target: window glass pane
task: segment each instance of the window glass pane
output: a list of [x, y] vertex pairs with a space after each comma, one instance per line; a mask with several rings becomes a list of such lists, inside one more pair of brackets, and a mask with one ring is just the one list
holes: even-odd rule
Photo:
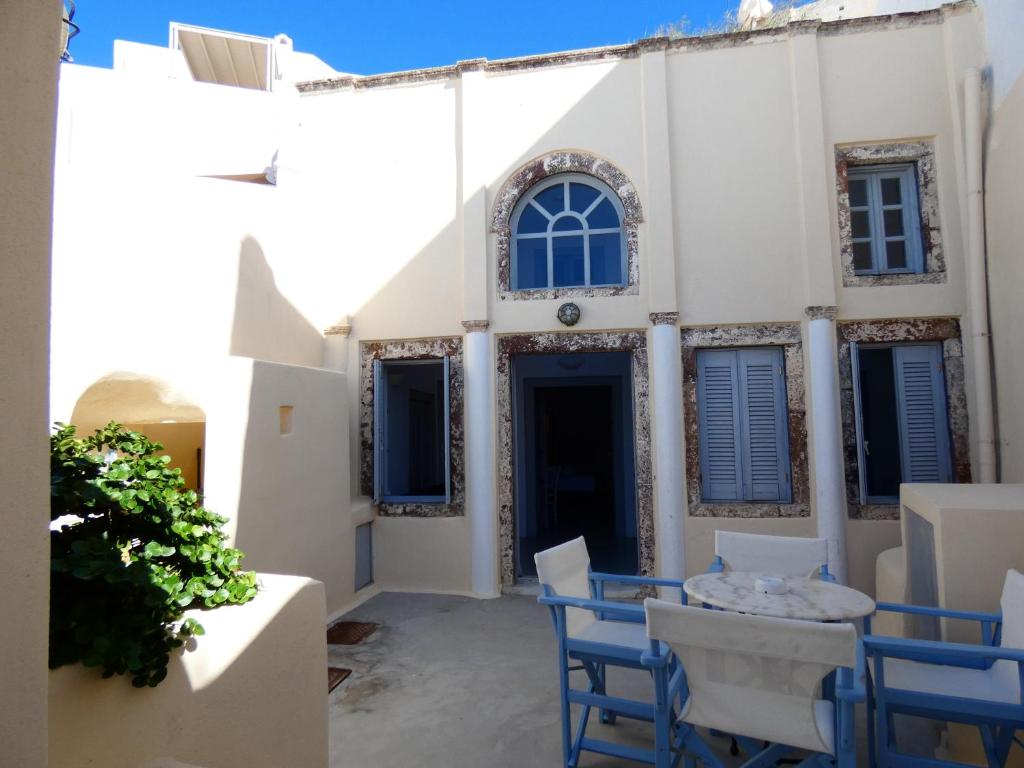
[[855, 242], [853, 245], [853, 265], [855, 270], [871, 270], [873, 267], [871, 252], [871, 247], [869, 242]]
[[865, 179], [849, 179], [849, 202], [852, 207], [867, 206], [867, 183]]
[[618, 214], [613, 204], [606, 198], [594, 209], [588, 217], [588, 223], [591, 228], [616, 228], [620, 226]]
[[903, 213], [902, 209], [896, 209], [892, 210], [887, 210], [883, 212], [884, 218], [884, 224], [885, 236], [889, 237], [900, 236], [904, 234], [903, 223]]
[[546, 232], [548, 223], [548, 219], [529, 203], [523, 210], [518, 221], [517, 230], [518, 234]]
[[554, 287], [571, 286], [579, 286], [584, 284], [584, 253], [582, 236], [562, 236], [553, 238]]
[[853, 238], [865, 238], [870, 237], [869, 215], [867, 211], [853, 211], [851, 214], [851, 228]]
[[584, 224], [582, 220], [570, 215], [566, 215], [556, 221], [553, 227], [553, 231], [579, 231], [584, 228]]
[[537, 194], [534, 200], [552, 214], [563, 212], [565, 210], [564, 189], [564, 184], [559, 183]]
[[622, 256], [620, 234], [590, 235], [590, 272], [592, 285], [620, 285], [624, 282], [622, 274]]
[[901, 183], [899, 178], [881, 178], [882, 200], [883, 205], [898, 205], [902, 203], [901, 188]]
[[387, 390], [387, 406], [385, 414], [386, 442], [385, 496], [443, 497], [445, 493], [444, 400], [443, 362], [407, 365], [385, 365], [384, 374]]
[[516, 259], [517, 277], [516, 289], [524, 289], [544, 287], [548, 286], [547, 269], [547, 238], [517, 238], [515, 255]]
[[886, 242], [887, 264], [888, 269], [905, 269], [907, 266], [907, 259], [905, 243], [902, 239], [895, 241]]
[[581, 183], [570, 183], [570, 209], [578, 213], [583, 213], [597, 198], [601, 193], [598, 189]]

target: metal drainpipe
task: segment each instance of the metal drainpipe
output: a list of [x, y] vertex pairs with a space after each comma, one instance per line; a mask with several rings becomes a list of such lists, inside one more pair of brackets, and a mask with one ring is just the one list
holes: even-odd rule
[[990, 331], [988, 312], [987, 279], [984, 228], [983, 171], [983, 141], [981, 99], [981, 71], [977, 68], [969, 68], [965, 74], [964, 88], [965, 114], [965, 145], [967, 192], [967, 213], [968, 241], [967, 246], [968, 310], [971, 328], [976, 407], [976, 419], [978, 483], [997, 483], [997, 473], [991, 364]]

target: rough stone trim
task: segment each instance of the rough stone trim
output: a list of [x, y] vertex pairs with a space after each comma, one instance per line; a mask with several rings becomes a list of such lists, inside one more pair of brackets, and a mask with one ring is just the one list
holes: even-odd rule
[[954, 480], [959, 483], [971, 483], [971, 471], [969, 445], [969, 427], [960, 324], [956, 318], [934, 318], [930, 319], [895, 319], [864, 321], [841, 321], [837, 323], [839, 384], [840, 388], [844, 458], [848, 516], [853, 519], [899, 520], [899, 505], [860, 505], [859, 498], [858, 455], [857, 448], [852, 373], [849, 342], [872, 343], [911, 342], [941, 342], [943, 349], [944, 373]]
[[474, 332], [482, 332], [487, 330], [490, 324], [489, 320], [468, 320], [466, 321], [462, 321], [461, 324], [467, 333]]
[[[497, 269], [499, 299], [521, 300], [625, 295], [639, 293], [639, 267], [637, 226], [643, 219], [643, 210], [635, 187], [626, 175], [609, 161], [592, 154], [577, 150], [566, 150], [549, 153], [531, 161], [510, 175], [498, 190], [491, 219], [491, 232], [496, 234]], [[549, 288], [517, 290], [511, 289], [511, 217], [516, 205], [524, 193], [543, 179], [562, 173], [580, 173], [592, 176], [602, 181], [618, 196], [624, 211], [622, 226], [627, 251], [626, 284], [621, 286], [593, 287]]]
[[653, 510], [651, 440], [649, 409], [649, 379], [646, 332], [639, 330], [612, 332], [558, 332], [497, 336], [498, 473], [499, 541], [502, 586], [515, 584], [515, 564], [514, 465], [511, 358], [517, 355], [627, 351], [632, 353], [634, 416], [634, 457], [637, 494], [637, 528], [640, 574], [653, 576], [655, 567], [654, 516]]
[[[896, 142], [835, 147], [837, 203], [843, 285], [849, 287], [945, 283], [946, 279], [946, 266], [939, 220], [938, 191], [934, 145], [932, 141]], [[924, 272], [911, 274], [857, 275], [854, 270], [847, 172], [849, 167], [908, 162], [915, 164], [919, 201], [921, 243], [924, 254]]]
[[668, 312], [653, 312], [649, 314], [649, 319], [652, 325], [676, 325], [679, 321], [679, 313], [674, 311], [670, 311]]
[[447, 355], [450, 359], [450, 448], [451, 504], [399, 504], [383, 503], [375, 507], [379, 516], [404, 517], [449, 517], [465, 515], [465, 496], [464, 385], [462, 336], [426, 339], [414, 339], [391, 341], [365, 341], [360, 344], [360, 492], [366, 496], [373, 497], [374, 394], [373, 383], [373, 363], [375, 359], [394, 360], [436, 359]]
[[823, 319], [834, 320], [838, 313], [838, 306], [809, 306], [805, 308], [805, 313], [810, 320]]
[[465, 71], [482, 71], [490, 73], [525, 71], [549, 67], [593, 62], [625, 60], [635, 58], [648, 50], [661, 50], [685, 52], [713, 50], [785, 40], [793, 34], [801, 34], [813, 31], [822, 36], [840, 35], [942, 23], [947, 17], [970, 11], [976, 6], [973, 0], [960, 0], [932, 10], [823, 22], [819, 20], [795, 21], [783, 26], [763, 29], [668, 39], [661, 37], [643, 39], [635, 43], [497, 60], [474, 59], [450, 65], [365, 76], [347, 75], [295, 83], [299, 94], [315, 94], [341, 90], [362, 89], [458, 79]]
[[352, 325], [342, 324], [327, 327], [322, 333], [326, 336], [330, 336], [335, 335], [344, 337], [348, 337], [351, 333]]
[[[801, 326], [798, 322], [761, 325], [683, 328], [682, 333], [682, 361], [685, 445], [686, 449], [685, 464], [688, 512], [691, 517], [769, 518], [810, 517], [807, 423]], [[708, 349], [753, 346], [781, 346], [784, 353], [788, 419], [788, 438], [790, 457], [792, 502], [787, 504], [754, 502], [703, 502], [701, 498], [699, 422], [697, 391], [697, 349]]]

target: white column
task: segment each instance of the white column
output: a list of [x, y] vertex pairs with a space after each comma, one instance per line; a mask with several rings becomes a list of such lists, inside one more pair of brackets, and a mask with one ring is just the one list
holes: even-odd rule
[[[682, 406], [681, 351], [680, 331], [676, 324], [679, 315], [674, 312], [651, 313], [653, 386], [651, 418], [653, 434], [656, 537], [659, 575], [666, 578], [685, 579], [683, 491], [684, 464], [682, 438]], [[664, 599], [679, 600], [679, 589], [661, 590]]]
[[470, 527], [472, 551], [471, 562], [471, 581], [473, 592], [483, 596], [499, 596], [497, 573], [497, 510], [495, 488], [496, 481], [494, 453], [493, 382], [489, 335], [486, 330], [488, 325], [487, 321], [466, 321], [462, 323], [467, 331], [464, 348], [465, 406], [465, 460], [467, 513]]
[[837, 307], [816, 306], [805, 309], [809, 319], [809, 348], [813, 458], [815, 474], [815, 490], [818, 536], [829, 540], [829, 570], [842, 583], [846, 583], [847, 563], [845, 534], [844, 469], [840, 424], [839, 392], [836, 368], [837, 362], [834, 320]]

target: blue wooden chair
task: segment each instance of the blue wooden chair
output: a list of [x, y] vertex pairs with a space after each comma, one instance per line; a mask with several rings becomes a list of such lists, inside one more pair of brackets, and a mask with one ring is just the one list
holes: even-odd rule
[[[588, 751], [656, 765], [657, 748], [668, 748], [666, 733], [656, 729], [656, 749], [643, 749], [588, 737], [586, 732], [592, 710], [598, 709], [602, 723], [614, 723], [617, 715], [655, 723], [656, 703], [637, 701], [610, 695], [606, 687], [606, 669], [608, 665], [644, 671], [659, 680], [654, 667], [643, 658], [650, 648], [644, 625], [644, 608], [640, 605], [603, 600], [606, 583], [640, 586], [679, 587], [681, 594], [682, 581], [592, 572], [584, 539], [580, 537], [534, 555], [543, 592], [538, 601], [550, 608], [558, 645], [563, 761], [566, 768], [576, 768], [583, 752]], [[589, 683], [585, 689], [571, 688], [570, 671], [583, 670]], [[681, 678], [682, 674], [673, 660], [659, 658], [658, 662]], [[573, 703], [581, 708], [574, 734], [570, 708]]]
[[834, 582], [836, 578], [828, 571], [828, 539], [820, 538], [793, 537], [755, 534], [715, 530], [715, 558], [707, 572], [739, 571], [768, 573], [773, 575], [796, 577], [811, 577], [817, 574], [821, 579]]
[[[657, 685], [659, 730], [668, 731], [670, 744], [678, 743], [687, 768], [692, 768], [699, 759], [706, 768], [723, 768], [723, 763], [711, 752], [696, 730], [696, 725], [739, 735], [758, 748], [742, 768], [767, 768], [798, 749], [812, 751], [799, 765], [855, 767], [854, 704], [864, 700], [864, 653], [852, 624], [819, 623], [709, 610], [649, 599], [644, 604], [651, 647], [644, 661], [662, 671]], [[838, 670], [834, 701], [821, 697], [822, 679]], [[658, 768], [672, 766], [680, 754], [658, 752]], [[680, 671], [685, 668], [685, 679], [680, 680], [669, 665], [670, 653], [677, 657]], [[672, 709], [677, 695], [682, 701], [678, 717]]]
[[1012, 569], [1007, 574], [1001, 599], [1001, 615], [907, 605], [879, 603], [877, 610], [980, 622], [982, 644], [976, 645], [875, 636], [870, 634], [870, 620], [866, 620], [864, 643], [867, 656], [873, 663], [869, 684], [869, 746], [872, 765], [917, 768], [964, 765], [950, 761], [908, 756], [897, 751], [893, 714], [901, 714], [978, 726], [989, 767], [1003, 767], [1014, 742], [1024, 745], [1015, 735], [1024, 724], [1024, 575]]

